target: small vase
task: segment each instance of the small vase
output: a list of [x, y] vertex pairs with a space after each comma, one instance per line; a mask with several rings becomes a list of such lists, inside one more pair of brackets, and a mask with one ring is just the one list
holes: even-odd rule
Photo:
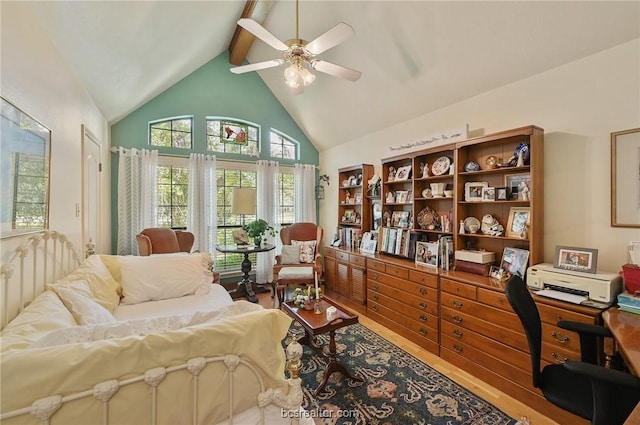
[[256, 236], [258, 237], [254, 237], [254, 245], [258, 247], [260, 247], [262, 242], [262, 236]]
[[314, 308], [314, 303], [313, 301], [309, 301], [304, 304], [304, 309], [307, 310], [313, 310]]

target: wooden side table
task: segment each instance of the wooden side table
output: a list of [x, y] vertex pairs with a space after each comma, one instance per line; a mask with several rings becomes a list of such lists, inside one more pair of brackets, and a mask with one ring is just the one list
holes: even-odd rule
[[[238, 283], [237, 288], [229, 292], [229, 293], [233, 299], [244, 297], [248, 299], [250, 302], [257, 303], [258, 299], [255, 294], [257, 288], [253, 288], [256, 283], [249, 279], [249, 273], [252, 268], [252, 264], [248, 254], [255, 253], [266, 252], [275, 249], [274, 245], [265, 244], [260, 246], [248, 245], [217, 245], [216, 250], [223, 253], [240, 253], [244, 254], [244, 258], [241, 264], [241, 270], [243, 273], [243, 279]], [[270, 292], [267, 290], [262, 290], [261, 292]]]
[[[336, 372], [340, 372], [349, 379], [359, 382], [363, 382], [363, 379], [352, 374], [347, 370], [346, 366], [337, 359], [336, 352], [335, 331], [343, 327], [358, 323], [358, 316], [343, 309], [325, 299], [321, 299], [319, 302], [322, 314], [315, 314], [313, 310], [306, 310], [297, 308], [292, 301], [286, 302], [282, 304], [282, 310], [295, 320], [299, 322], [305, 330], [305, 336], [299, 340], [300, 343], [307, 345], [329, 359], [321, 383], [313, 394], [316, 396], [323, 390], [327, 383], [330, 376]], [[314, 344], [313, 337], [329, 332], [329, 351], [328, 355], [323, 352], [322, 348]], [[326, 310], [330, 305], [337, 309], [337, 318], [331, 321], [326, 320]]]

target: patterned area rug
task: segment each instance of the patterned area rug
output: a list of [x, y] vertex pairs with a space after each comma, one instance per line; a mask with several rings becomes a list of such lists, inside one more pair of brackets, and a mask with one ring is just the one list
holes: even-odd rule
[[[515, 425], [519, 423], [494, 406], [465, 389], [411, 355], [360, 324], [356, 324], [336, 330], [336, 343], [339, 360], [345, 364], [350, 372], [363, 378], [364, 382], [349, 381], [339, 373], [333, 374], [323, 391], [314, 398], [313, 393], [322, 380], [327, 359], [309, 347], [304, 346], [303, 367], [301, 373], [305, 398], [303, 406], [314, 419], [316, 424], [331, 425], [337, 424], [352, 425], [394, 425], [407, 424], [430, 425]], [[300, 337], [305, 331], [297, 322], [293, 322], [288, 334]], [[317, 343], [328, 349], [329, 334], [316, 338]]]

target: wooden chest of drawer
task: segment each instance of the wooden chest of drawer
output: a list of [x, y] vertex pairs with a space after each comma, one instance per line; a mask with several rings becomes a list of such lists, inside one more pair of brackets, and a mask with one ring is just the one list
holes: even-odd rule
[[451, 280], [442, 277], [440, 283], [442, 292], [445, 292], [458, 295], [467, 298], [475, 300], [476, 298], [476, 286], [471, 285]]

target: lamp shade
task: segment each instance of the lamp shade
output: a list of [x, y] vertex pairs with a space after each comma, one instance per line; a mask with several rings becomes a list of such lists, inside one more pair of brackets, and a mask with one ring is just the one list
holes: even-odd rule
[[241, 214], [250, 215], [256, 213], [256, 189], [252, 188], [234, 188], [232, 191], [231, 208], [231, 212], [235, 214]]

